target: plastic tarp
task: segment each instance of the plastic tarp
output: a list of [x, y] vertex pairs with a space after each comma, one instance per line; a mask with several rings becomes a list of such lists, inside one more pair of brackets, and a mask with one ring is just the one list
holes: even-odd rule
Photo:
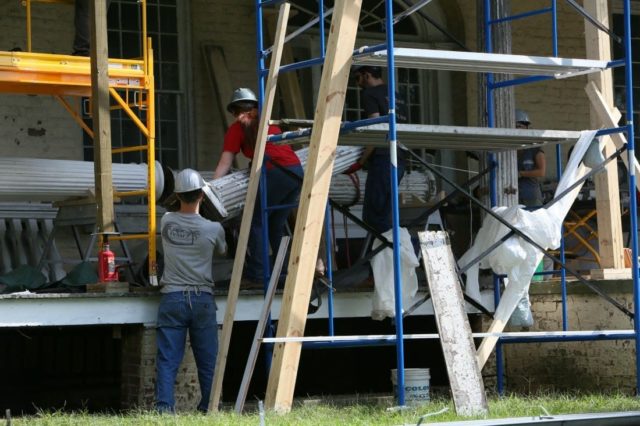
[[[486, 269], [491, 268], [495, 273], [507, 276], [506, 288], [496, 309], [494, 319], [489, 332], [501, 332], [519, 302], [528, 292], [530, 281], [543, 256], [542, 252], [515, 234], [473, 266], [467, 270], [466, 293], [477, 300], [480, 296], [478, 280], [479, 268]], [[560, 200], [548, 208], [541, 208], [534, 211], [526, 211], [519, 206], [509, 207], [495, 207], [493, 211], [545, 249], [557, 249], [560, 245], [562, 223], [582, 186], [578, 185]], [[583, 131], [578, 141], [556, 190], [555, 196], [559, 195], [586, 173], [588, 169], [582, 162], [584, 155], [594, 139], [596, 131]], [[463, 267], [508, 233], [510, 229], [498, 222], [492, 215], [487, 215], [472, 247], [459, 259], [458, 264]], [[480, 355], [484, 345], [489, 345], [492, 349], [498, 337], [489, 337], [484, 339], [478, 351]], [[482, 368], [486, 359], [479, 359], [479, 363]]]
[[[393, 253], [392, 248], [386, 248], [374, 256], [371, 261], [375, 285], [371, 317], [375, 320], [382, 320], [387, 317], [394, 318], [395, 313], [394, 276]], [[400, 242], [400, 253], [402, 284], [403, 306], [412, 306], [418, 287], [416, 269], [419, 265], [419, 261], [414, 251], [409, 232], [406, 228], [399, 228]], [[390, 243], [393, 239], [392, 229], [382, 234]], [[374, 249], [382, 243], [377, 239], [372, 248]]]

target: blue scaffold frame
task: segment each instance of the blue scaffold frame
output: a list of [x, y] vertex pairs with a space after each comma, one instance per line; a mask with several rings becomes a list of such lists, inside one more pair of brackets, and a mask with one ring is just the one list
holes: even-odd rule
[[[636, 187], [635, 169], [631, 166], [628, 173], [633, 292], [633, 333], [626, 330], [608, 333], [590, 333], [570, 332], [568, 324], [564, 239], [562, 239], [559, 256], [562, 300], [562, 332], [553, 332], [545, 336], [538, 333], [520, 333], [516, 336], [506, 333], [500, 337], [496, 346], [497, 386], [499, 394], [504, 392], [503, 345], [517, 343], [628, 339], [635, 339], [636, 357], [636, 371], [640, 371], [640, 289], [638, 283], [638, 256], [636, 191], [630, 189]], [[343, 132], [378, 123], [388, 123], [388, 136], [391, 164], [392, 215], [395, 310], [397, 318], [403, 318], [402, 291], [399, 234], [400, 222], [398, 198], [397, 161], [398, 146], [396, 120], [396, 81], [393, 0], [385, 0], [385, 43], [354, 51], [354, 56], [386, 50], [386, 62], [388, 77], [389, 113], [384, 116], [347, 123], [343, 127]], [[611, 61], [607, 67], [621, 66], [625, 67], [626, 113], [626, 124], [617, 128], [600, 130], [597, 134], [626, 133], [628, 139], [626, 148], [630, 166], [635, 162], [634, 140], [632, 67], [631, 56], [631, 11], [630, 0], [624, 0], [624, 58]], [[324, 338], [303, 338], [304, 347], [311, 348], [372, 346], [377, 345], [396, 345], [398, 405], [405, 405], [404, 382], [404, 339], [403, 321], [395, 321], [396, 332], [394, 337], [389, 336], [377, 338], [342, 338], [331, 341]], [[492, 53], [492, 25], [547, 13], [551, 15], [552, 46], [553, 56], [558, 57], [557, 0], [550, 0], [550, 7], [496, 19], [492, 19], [491, 0], [484, 0], [485, 53]], [[262, 107], [266, 75], [265, 59], [271, 50], [264, 47], [263, 8], [279, 4], [282, 0], [255, 0], [256, 13], [258, 98]], [[488, 127], [495, 127], [495, 114], [493, 92], [501, 88], [549, 80], [554, 77], [539, 75], [533, 75], [495, 83], [492, 73], [486, 73], [486, 107]], [[280, 72], [287, 72], [322, 64], [325, 58], [325, 36], [324, 21], [327, 14], [323, 0], [319, 0], [317, 20], [320, 56], [281, 66]], [[326, 247], [328, 294], [328, 337], [335, 336], [332, 282], [332, 249], [329, 242]], [[264, 167], [261, 179], [260, 201], [263, 214], [263, 253], [268, 254], [267, 211], [280, 206], [267, 206]], [[268, 140], [274, 142], [303, 137], [310, 135], [310, 129], [269, 136]], [[493, 166], [489, 172], [491, 207], [497, 204], [496, 172]], [[325, 218], [325, 236], [327, 242], [332, 241], [330, 207], [327, 202]], [[560, 145], [556, 145], [557, 175], [562, 175], [561, 157], [562, 153]], [[272, 338], [271, 328], [267, 326], [266, 345], [268, 349], [278, 339]], [[500, 300], [499, 286], [496, 278], [494, 288], [494, 301], [496, 307]], [[269, 261], [265, 258], [264, 278], [265, 286], [269, 281]], [[636, 390], [640, 394], [640, 375], [636, 373]], [[496, 164], [495, 154], [489, 153], [489, 164]], [[508, 225], [519, 236], [520, 232]], [[426, 4], [429, 0], [416, 2]]]

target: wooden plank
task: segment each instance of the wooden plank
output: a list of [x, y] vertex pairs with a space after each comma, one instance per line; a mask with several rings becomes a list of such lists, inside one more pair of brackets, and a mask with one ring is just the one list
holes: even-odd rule
[[513, 285], [507, 285], [500, 299], [500, 302], [494, 314], [494, 319], [486, 333], [491, 334], [484, 338], [477, 350], [476, 355], [479, 368], [482, 369], [486, 363], [499, 339], [497, 333], [501, 333], [504, 329], [516, 306], [525, 294], [526, 289], [520, 289]]
[[465, 303], [456, 269], [456, 263], [454, 259], [447, 233], [443, 231], [427, 231], [418, 233], [422, 252], [423, 264], [425, 269], [441, 343], [451, 387], [452, 395], [457, 414], [465, 416], [474, 415], [483, 415], [489, 412], [481, 373], [476, 360], [474, 343], [471, 330], [465, 310]]
[[[594, 178], [596, 190], [596, 200], [599, 252], [601, 259], [600, 266], [604, 269], [624, 269], [623, 243], [617, 166], [616, 162], [610, 162], [605, 168], [605, 173], [598, 173]], [[611, 57], [610, 37], [585, 19], [585, 35], [587, 59], [610, 61]], [[592, 73], [588, 75], [588, 80], [594, 83], [601, 93], [606, 103], [611, 108], [614, 104], [612, 70], [608, 69], [599, 73]], [[609, 22], [608, 2], [599, 0], [585, 0], [584, 5], [585, 10], [595, 19], [608, 28]], [[592, 105], [590, 113], [591, 121], [591, 128], [601, 128], [604, 124]], [[606, 140], [604, 150], [605, 157], [610, 156], [615, 150], [608, 136], [604, 136]]]
[[113, 188], [112, 183], [112, 166], [109, 88], [108, 69], [108, 56], [106, 10], [106, 2], [98, 2], [91, 2], [91, 55], [90, 59], [91, 67], [92, 101], [93, 109], [92, 114], [93, 122], [94, 142], [95, 188], [98, 206], [97, 213], [97, 224], [99, 232], [114, 232]]
[[[277, 333], [278, 337], [302, 336], [304, 331], [316, 260], [337, 144], [355, 41], [362, 0], [336, 0], [329, 36], [309, 149], [309, 154], [301, 194], [288, 270]], [[286, 413], [291, 409], [301, 349], [301, 343], [282, 343], [276, 345], [265, 398], [266, 408]]]
[[[612, 108], [608, 106], [604, 98], [593, 82], [590, 82], [586, 85], [585, 90], [591, 102], [591, 103], [598, 115], [603, 121], [605, 127], [617, 127], [619, 118], [622, 116], [620, 112], [616, 107]], [[620, 133], [611, 134], [611, 139], [618, 150], [627, 143], [625, 136]], [[640, 176], [640, 165], [635, 158], [633, 166], [634, 167], [636, 176]], [[629, 169], [628, 155], [625, 153], [622, 157], [623, 161], [627, 168], [628, 171]], [[636, 180], [636, 186], [640, 191], [640, 180]]]
[[[280, 115], [291, 118], [306, 118], [306, 116], [302, 94], [298, 78], [297, 71], [285, 73], [281, 78], [281, 82], [279, 85], [281, 95], [283, 99], [284, 113]], [[276, 24], [275, 15], [270, 11], [265, 11], [265, 15], [267, 23], [267, 28], [270, 35], [274, 33]], [[292, 50], [290, 44], [286, 43], [283, 49], [283, 63], [287, 64], [295, 62]]]
[[226, 106], [232, 96], [233, 90], [233, 85], [224, 56], [223, 48], [205, 41], [202, 45], [202, 51], [204, 58], [208, 76], [216, 97], [216, 102], [222, 115], [222, 119], [226, 128], [230, 127], [234, 120], [226, 110]]
[[222, 387], [235, 312], [246, 252], [249, 234], [264, 157], [264, 153], [268, 131], [268, 126], [273, 106], [287, 21], [290, 8], [290, 4], [285, 2], [280, 6], [280, 15], [278, 19], [278, 30], [276, 34], [265, 90], [265, 94], [256, 143], [240, 230], [238, 238], [236, 253], [229, 287], [221, 340], [219, 344], [219, 350], [216, 361], [213, 387], [209, 406], [211, 411], [216, 411], [220, 402]]
[[247, 395], [250, 382], [254, 369], [257, 358], [262, 337], [263, 337], [275, 292], [291, 237], [283, 236], [281, 241], [275, 261], [273, 270], [265, 296], [261, 313], [259, 319], [251, 348], [236, 401], [235, 407], [235, 411], [240, 414], [243, 410]]
[[[226, 109], [227, 104], [232, 97], [233, 91], [233, 85], [226, 62], [223, 48], [207, 42], [202, 44], [202, 49], [208, 76], [213, 88], [217, 104], [222, 116], [222, 120], [225, 124], [225, 130], [233, 124], [234, 120]], [[234, 160], [234, 166], [241, 169], [249, 168], [249, 159], [243, 156], [236, 156]]]

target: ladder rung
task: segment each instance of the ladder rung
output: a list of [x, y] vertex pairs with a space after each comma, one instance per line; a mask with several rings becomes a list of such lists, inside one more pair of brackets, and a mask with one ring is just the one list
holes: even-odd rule
[[125, 191], [121, 192], [114, 191], [114, 196], [119, 197], [130, 197], [137, 196], [148, 195], [148, 190], [144, 189], [146, 190]]
[[142, 145], [138, 146], [126, 147], [117, 148], [113, 148], [112, 150], [112, 154], [142, 151], [147, 150], [149, 146], [147, 145]]
[[126, 235], [119, 235], [111, 236], [110, 235], [109, 240], [113, 241], [118, 240], [124, 240], [143, 239], [147, 239], [149, 238], [149, 234], [128, 234]]

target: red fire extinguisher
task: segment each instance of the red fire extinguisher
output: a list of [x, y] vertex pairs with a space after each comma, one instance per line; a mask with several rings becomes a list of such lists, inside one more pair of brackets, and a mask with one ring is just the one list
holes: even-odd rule
[[98, 253], [98, 276], [100, 282], [107, 282], [118, 281], [118, 274], [116, 269], [115, 258], [115, 254], [110, 249], [109, 243], [107, 238], [105, 234], [101, 250]]

